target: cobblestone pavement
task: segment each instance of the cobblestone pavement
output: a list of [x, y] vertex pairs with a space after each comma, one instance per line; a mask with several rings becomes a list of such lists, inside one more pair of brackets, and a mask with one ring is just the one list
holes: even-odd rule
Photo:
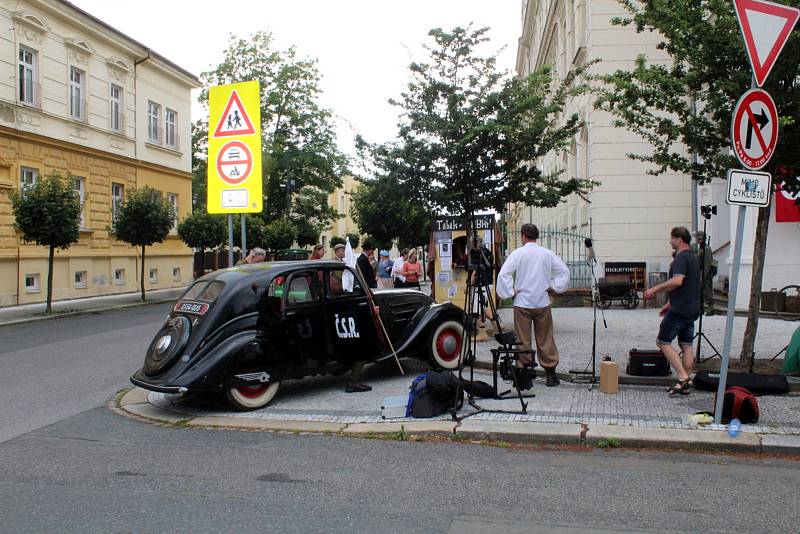
[[[174, 396], [150, 393], [150, 402], [159, 407], [191, 416], [211, 415], [262, 419], [354, 423], [381, 422], [380, 409], [384, 396], [407, 395], [412, 378], [426, 369], [423, 363], [403, 360], [407, 375], [400, 377], [396, 367], [384, 364], [369, 366], [366, 379], [375, 388], [369, 393], [347, 394], [342, 390], [347, 377], [320, 377], [288, 382], [283, 385], [275, 400], [266, 408], [252, 412], [231, 412], [221, 398], [203, 397], [183, 400]], [[472, 419], [502, 421], [522, 421], [554, 423], [581, 423], [653, 428], [692, 429], [685, 417], [698, 411], [713, 410], [713, 393], [694, 391], [688, 396], [669, 397], [663, 387], [622, 385], [617, 395], [603, 394], [595, 387], [590, 390], [588, 385], [563, 382], [560, 387], [546, 388], [540, 378], [534, 384], [535, 398], [529, 399], [527, 414], [513, 414], [486, 412], [470, 415]], [[800, 404], [796, 396], [780, 396], [760, 397], [761, 419], [758, 425], [744, 425], [743, 431], [767, 434], [800, 434]], [[514, 398], [505, 400], [476, 399], [476, 403], [484, 409], [520, 410], [519, 400]], [[475, 379], [491, 382], [491, 373], [478, 370]], [[467, 403], [459, 415], [471, 414], [476, 410]], [[407, 419], [392, 419], [401, 423]]]

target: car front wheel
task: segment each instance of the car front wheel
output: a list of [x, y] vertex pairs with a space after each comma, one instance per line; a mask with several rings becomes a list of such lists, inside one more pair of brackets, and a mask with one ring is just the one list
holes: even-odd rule
[[459, 321], [449, 320], [438, 325], [433, 331], [430, 340], [430, 361], [435, 367], [450, 370], [458, 368], [463, 342], [463, 326]]
[[252, 386], [245, 386], [231, 387], [226, 390], [226, 396], [228, 400], [237, 410], [244, 411], [256, 410], [265, 406], [275, 397], [280, 387], [280, 381], [274, 381]]

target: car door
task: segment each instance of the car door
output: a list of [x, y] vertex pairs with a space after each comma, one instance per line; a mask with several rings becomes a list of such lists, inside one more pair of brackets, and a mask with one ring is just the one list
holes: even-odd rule
[[[337, 359], [344, 364], [360, 360], [367, 361], [375, 359], [382, 352], [382, 348], [368, 294], [353, 270], [345, 266], [327, 269], [323, 277], [325, 289], [325, 314], [329, 334], [333, 342]], [[348, 271], [353, 277], [352, 291], [347, 291], [344, 286], [344, 276]]]
[[283, 317], [287, 324], [288, 329], [295, 337], [296, 345], [300, 350], [300, 364], [306, 367], [313, 367], [324, 365], [333, 354], [333, 348], [330, 343], [327, 331], [318, 272], [315, 268], [291, 273], [285, 281], [282, 296]]

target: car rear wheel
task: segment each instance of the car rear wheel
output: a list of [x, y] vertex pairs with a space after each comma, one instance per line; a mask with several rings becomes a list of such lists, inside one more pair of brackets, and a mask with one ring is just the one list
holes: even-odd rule
[[459, 359], [461, 353], [463, 341], [463, 326], [460, 322], [452, 320], [441, 322], [433, 331], [430, 340], [430, 358], [431, 364], [438, 368], [453, 370], [458, 367]]
[[280, 381], [276, 381], [250, 386], [245, 386], [231, 387], [226, 390], [226, 396], [228, 400], [237, 410], [244, 411], [256, 410], [265, 406], [275, 397], [280, 387]]

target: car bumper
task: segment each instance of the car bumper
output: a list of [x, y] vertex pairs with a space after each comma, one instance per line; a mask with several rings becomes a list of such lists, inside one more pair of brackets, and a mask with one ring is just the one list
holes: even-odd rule
[[183, 394], [187, 392], [188, 388], [181, 386], [165, 386], [152, 384], [137, 378], [136, 374], [130, 377], [131, 383], [138, 387], [156, 392], [172, 394]]

